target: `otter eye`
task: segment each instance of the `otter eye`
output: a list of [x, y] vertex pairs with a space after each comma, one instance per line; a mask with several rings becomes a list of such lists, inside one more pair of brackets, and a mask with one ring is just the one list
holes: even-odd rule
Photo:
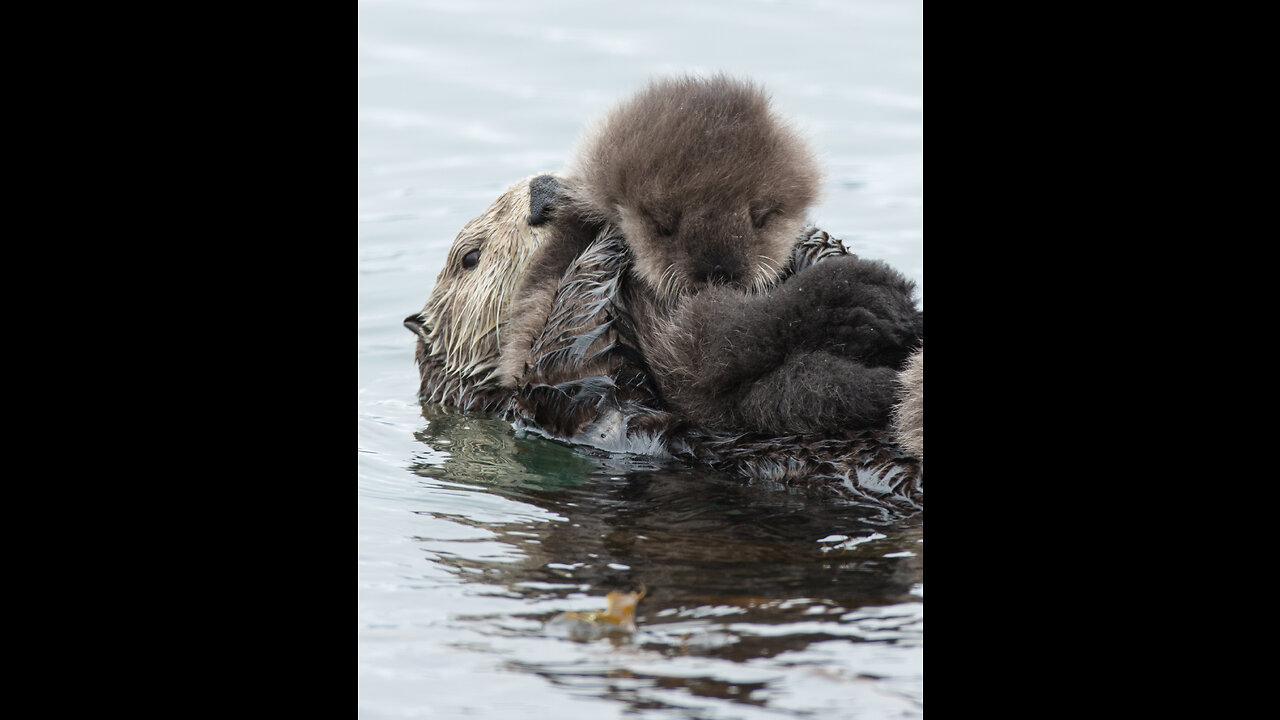
[[673, 236], [678, 228], [679, 222], [679, 216], [667, 221], [659, 220], [651, 216], [653, 225], [658, 234], [663, 237], [669, 237]]
[[473, 268], [478, 264], [480, 256], [480, 250], [476, 249], [469, 252], [462, 257], [462, 267], [469, 270]]
[[754, 218], [754, 226], [756, 229], [760, 229], [764, 227], [772, 216], [780, 213], [780, 211], [775, 209], [770, 209], [756, 214]]

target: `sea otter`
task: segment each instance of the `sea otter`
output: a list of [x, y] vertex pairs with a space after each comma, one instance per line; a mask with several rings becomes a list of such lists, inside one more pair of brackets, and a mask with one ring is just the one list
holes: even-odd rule
[[[694, 425], [665, 407], [635, 338], [635, 323], [621, 303], [620, 292], [629, 271], [625, 238], [615, 226], [598, 227], [592, 236], [556, 195], [565, 177], [544, 173], [515, 183], [479, 217], [462, 229], [423, 311], [404, 320], [416, 335], [421, 401], [500, 413], [521, 428], [570, 442], [617, 450], [665, 454], [742, 477], [830, 489], [855, 502], [918, 508], [922, 506], [922, 464], [882, 430], [846, 431], [816, 435], [779, 435], [728, 433]], [[537, 296], [550, 300], [540, 328], [518, 353], [519, 382], [493, 370], [511, 364], [500, 348], [511, 347], [510, 318]], [[794, 241], [786, 272], [801, 271], [848, 255], [842, 243], [816, 228], [806, 228]], [[547, 240], [565, 235], [589, 238], [579, 250]], [[493, 322], [467, 323], [458, 319], [485, 313]], [[557, 250], [570, 257], [547, 260]], [[558, 276], [548, 269], [561, 266]], [[922, 411], [912, 416], [923, 422]]]
[[915, 308], [912, 283], [887, 265], [848, 254], [801, 269], [789, 263], [808, 208], [817, 195], [820, 172], [804, 141], [774, 113], [764, 92], [751, 83], [719, 75], [706, 79], [691, 77], [658, 79], [607, 115], [582, 143], [566, 182], [561, 215], [575, 220], [551, 242], [559, 248], [534, 261], [526, 286], [536, 302], [520, 303], [507, 339], [501, 373], [511, 382], [519, 382], [528, 352], [547, 320], [549, 280], [560, 275], [605, 227], [620, 230], [632, 262], [618, 297], [634, 324], [638, 349], [649, 365], [665, 406], [705, 428], [774, 434], [828, 432], [885, 426], [896, 399], [898, 371], [923, 335], [923, 313]]

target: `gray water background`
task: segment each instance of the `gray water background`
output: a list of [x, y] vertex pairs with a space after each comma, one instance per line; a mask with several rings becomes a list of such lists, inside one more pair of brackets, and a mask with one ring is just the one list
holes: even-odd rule
[[[726, 71], [764, 84], [777, 106], [811, 141], [827, 174], [812, 220], [861, 255], [885, 260], [918, 282], [923, 303], [923, 10], [920, 1], [568, 2], [366, 0], [358, 3], [358, 711], [360, 718], [439, 717], [522, 718], [841, 718], [920, 717], [923, 713], [923, 519], [887, 522], [829, 501], [683, 468], [597, 457], [534, 438], [518, 438], [503, 421], [418, 405], [412, 337], [400, 320], [422, 308], [457, 231], [519, 177], [564, 168], [585, 126], [656, 74]], [[639, 631], [629, 640], [574, 641], [548, 634], [542, 623], [558, 611], [602, 609], [609, 590], [638, 590], [648, 593], [638, 608]]]

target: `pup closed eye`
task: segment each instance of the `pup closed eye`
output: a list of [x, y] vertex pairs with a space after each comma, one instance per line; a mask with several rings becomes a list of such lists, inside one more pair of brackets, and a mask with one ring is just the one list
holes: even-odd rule
[[661, 219], [651, 214], [649, 216], [652, 225], [657, 234], [663, 237], [671, 237], [677, 232], [680, 219], [678, 216], [673, 218]]
[[757, 229], [762, 229], [770, 220], [773, 216], [781, 214], [781, 210], [775, 209], [755, 210], [752, 211], [753, 226]]

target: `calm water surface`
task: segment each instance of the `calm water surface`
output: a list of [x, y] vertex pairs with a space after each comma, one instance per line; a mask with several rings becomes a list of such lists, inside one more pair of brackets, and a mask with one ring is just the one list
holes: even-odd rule
[[[400, 319], [422, 308], [457, 231], [517, 178], [564, 167], [584, 126], [657, 73], [727, 71], [758, 80], [811, 140], [828, 174], [812, 219], [862, 255], [887, 260], [923, 286], [923, 10], [920, 2], [513, 2], [389, 2], [358, 4], [358, 717], [603, 718], [895, 718], [923, 716], [923, 518], [890, 518], [816, 497], [641, 459], [596, 456], [516, 433], [500, 419], [417, 404], [412, 337]], [[605, 592], [643, 589], [634, 637], [581, 643], [548, 632], [543, 622], [564, 610], [603, 610]]]

